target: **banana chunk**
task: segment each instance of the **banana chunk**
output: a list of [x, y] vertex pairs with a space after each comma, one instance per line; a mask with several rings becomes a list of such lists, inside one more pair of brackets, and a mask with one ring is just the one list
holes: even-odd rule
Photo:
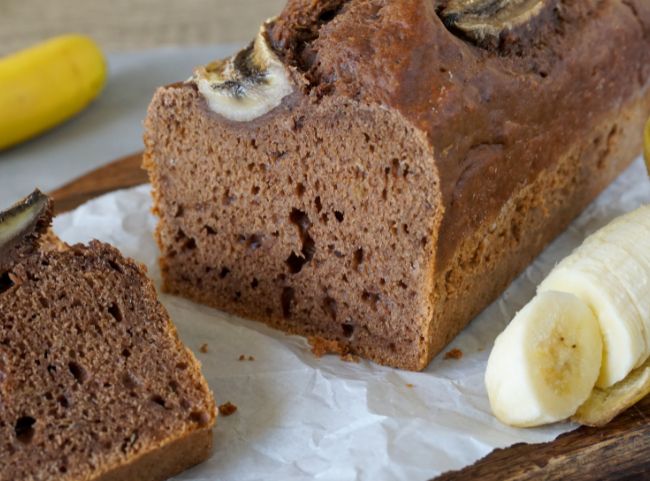
[[538, 292], [550, 290], [572, 293], [586, 302], [595, 313], [600, 323], [604, 345], [603, 361], [597, 387], [604, 389], [624, 379], [630, 371], [644, 363], [650, 352], [650, 205], [618, 218], [591, 236], [569, 256], [559, 263], [538, 288]]
[[267, 31], [269, 22], [265, 22], [262, 26], [255, 40], [249, 46], [228, 59], [216, 62], [197, 68], [188, 82], [194, 82], [212, 110], [230, 120], [238, 122], [250, 121], [262, 116], [279, 106], [284, 98], [292, 93], [293, 89], [288, 70], [270, 46]]
[[588, 399], [577, 411], [572, 420], [581, 424], [591, 426], [602, 426], [606, 424], [619, 414], [635, 404], [650, 393], [650, 359], [640, 367], [631, 372], [625, 379], [604, 390], [596, 388]]
[[26, 198], [5, 211], [0, 213], [0, 250], [7, 243], [21, 234], [32, 224], [36, 223], [39, 217], [48, 207], [48, 200], [46, 196], [37, 190]]
[[52, 206], [49, 198], [36, 189], [33, 193], [4, 212], [0, 212], [0, 275], [11, 269], [21, 256], [34, 250], [38, 238], [48, 227], [50, 223]]
[[597, 383], [598, 387], [605, 388], [621, 380], [632, 370], [645, 360], [647, 349], [646, 338], [641, 318], [638, 309], [622, 283], [608, 268], [606, 263], [593, 256], [588, 256], [583, 252], [573, 254], [562, 261], [549, 275], [538, 288], [538, 292], [555, 291], [571, 293], [587, 304], [596, 315], [601, 329], [604, 344], [602, 365]]
[[620, 216], [613, 220], [608, 224], [590, 236], [584, 241], [583, 246], [595, 242], [608, 242], [617, 244], [627, 249], [632, 256], [636, 257], [645, 255], [646, 259], [650, 259], [650, 253], [648, 250], [650, 239], [650, 205], [646, 205], [641, 207], [634, 211]]
[[602, 341], [598, 321], [587, 305], [577, 297], [566, 293], [548, 291], [540, 293], [518, 313], [510, 324], [497, 338], [487, 364], [485, 382], [492, 411], [499, 420], [512, 426], [527, 427], [560, 421], [569, 418], [589, 397], [600, 371], [602, 351]]
[[[496, 416], [505, 423], [517, 426], [532, 426], [560, 420], [571, 416], [574, 421], [599, 427], [650, 393], [650, 206], [645, 206], [618, 218], [586, 239], [584, 243], [556, 266], [538, 288], [538, 294], [516, 317], [496, 341], [487, 366], [486, 383], [492, 408]], [[567, 347], [567, 342], [580, 347], [584, 351], [572, 353]], [[554, 375], [539, 376], [542, 371]], [[585, 402], [576, 403], [580, 397]]]
[[449, 0], [441, 9], [439, 13], [446, 26], [454, 31], [458, 31], [471, 40], [480, 45], [498, 44], [501, 36], [505, 34], [518, 37], [531, 37], [539, 26], [551, 20], [552, 14], [558, 3], [558, 0]]
[[[650, 350], [650, 250], [639, 252], [625, 248], [618, 244], [601, 241], [598, 237], [594, 237], [590, 243], [582, 246], [575, 254], [579, 256], [591, 255], [590, 249], [599, 249], [601, 262], [607, 266], [607, 270], [626, 291], [632, 303], [639, 313], [646, 346], [646, 350], [637, 363], [638, 368], [645, 360]], [[650, 239], [650, 232], [647, 233]]]

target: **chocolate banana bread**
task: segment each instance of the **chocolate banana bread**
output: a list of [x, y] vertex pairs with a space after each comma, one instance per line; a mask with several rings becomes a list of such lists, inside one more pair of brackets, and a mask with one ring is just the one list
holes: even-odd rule
[[[0, 470], [0, 480], [71, 480], [100, 481], [117, 480], [163, 480], [205, 459], [210, 454], [216, 412], [214, 400], [194, 357], [181, 343], [171, 322], [141, 266], [123, 257], [111, 246], [95, 241], [87, 245], [38, 245], [49, 241], [42, 235], [51, 221], [50, 203], [42, 194], [36, 193], [0, 217], [0, 257], [4, 260], [0, 274]], [[21, 245], [20, 252], [10, 246]]]
[[145, 164], [153, 185], [154, 210], [159, 218], [156, 236], [162, 252], [160, 261], [166, 290], [285, 330], [323, 340], [336, 350], [404, 369], [421, 370], [468, 322], [500, 294], [520, 271], [641, 152], [642, 124], [650, 113], [650, 2], [643, 0], [402, 0], [291, 0], [279, 16], [263, 25], [254, 43], [233, 57], [198, 68], [190, 80], [158, 89], [151, 103], [145, 125]]

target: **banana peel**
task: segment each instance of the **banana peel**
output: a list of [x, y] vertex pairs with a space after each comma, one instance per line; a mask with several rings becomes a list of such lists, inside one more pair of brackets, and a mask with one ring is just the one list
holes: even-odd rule
[[85, 36], [72, 34], [57, 37], [22, 51], [0, 59], [0, 150], [5, 149], [35, 136], [61, 123], [84, 109], [101, 91], [106, 81], [107, 71], [105, 58], [98, 46], [93, 40]]

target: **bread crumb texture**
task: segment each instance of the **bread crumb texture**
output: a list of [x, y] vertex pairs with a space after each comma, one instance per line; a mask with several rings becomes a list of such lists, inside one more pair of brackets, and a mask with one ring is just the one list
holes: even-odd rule
[[[185, 439], [199, 440], [194, 434], [211, 429], [216, 413], [213, 398], [194, 358], [181, 343], [167, 314], [157, 299], [153, 286], [140, 266], [122, 257], [116, 249], [96, 241], [87, 246], [78, 245], [59, 250], [39, 251], [23, 259], [7, 273], [0, 297], [0, 480], [95, 479], [101, 475], [127, 466], [141, 456]], [[201, 459], [207, 456], [211, 437], [206, 437], [193, 446]], [[189, 465], [176, 461], [164, 464], [168, 476]], [[192, 454], [186, 458], [194, 464], [200, 460]], [[175, 451], [166, 454], [172, 460]]]

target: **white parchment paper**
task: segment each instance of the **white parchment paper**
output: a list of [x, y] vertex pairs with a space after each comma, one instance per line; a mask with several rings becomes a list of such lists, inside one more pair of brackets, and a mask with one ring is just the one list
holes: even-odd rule
[[[577, 426], [568, 423], [529, 430], [514, 429], [501, 425], [491, 414], [483, 381], [484, 367], [494, 339], [514, 315], [533, 295], [536, 286], [554, 265], [589, 234], [618, 215], [650, 201], [650, 184], [640, 158], [510, 286], [501, 298], [483, 312], [448, 347], [460, 349], [464, 355], [460, 360], [436, 358], [423, 373], [403, 372], [366, 362], [346, 363], [333, 356], [315, 359], [303, 338], [288, 336], [251, 321], [244, 320], [176, 297], [160, 294], [185, 343], [197, 354], [206, 377], [219, 403], [230, 401], [239, 407], [234, 415], [217, 419], [214, 454], [207, 462], [173, 479], [179, 480], [391, 480], [396, 479], [427, 480], [445, 471], [467, 466], [496, 448], [520, 442], [545, 442]], [[86, 242], [95, 238], [114, 244], [126, 254], [144, 263], [158, 287], [161, 279], [156, 262], [158, 252], [151, 235], [156, 221], [150, 213], [149, 185], [103, 196], [55, 219], [54, 229], [66, 242]], [[254, 356], [255, 361], [238, 361], [241, 354]], [[199, 347], [207, 342], [209, 351], [201, 354]]]

